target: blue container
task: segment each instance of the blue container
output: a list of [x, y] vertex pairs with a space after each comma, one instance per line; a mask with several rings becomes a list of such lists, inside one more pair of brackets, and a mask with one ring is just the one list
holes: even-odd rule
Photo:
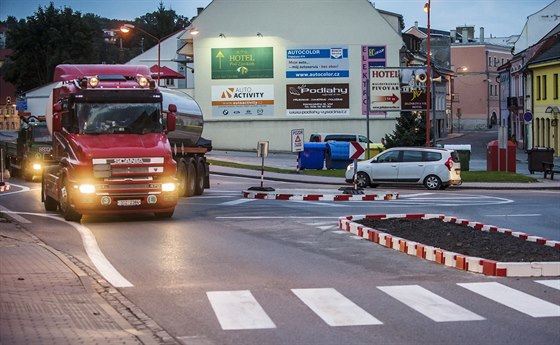
[[322, 170], [324, 166], [325, 155], [326, 149], [327, 144], [323, 142], [315, 143], [317, 142], [305, 142], [304, 145], [304, 151], [298, 153], [298, 170], [309, 169], [313, 169]]
[[327, 143], [326, 154], [326, 169], [345, 169], [353, 161], [349, 158], [350, 142], [336, 142], [332, 141]]

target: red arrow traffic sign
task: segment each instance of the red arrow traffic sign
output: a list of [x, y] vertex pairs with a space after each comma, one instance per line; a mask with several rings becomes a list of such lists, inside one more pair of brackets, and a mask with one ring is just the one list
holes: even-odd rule
[[365, 150], [360, 144], [359, 142], [352, 141], [350, 142], [349, 151], [349, 158], [352, 159], [359, 159], [364, 154]]

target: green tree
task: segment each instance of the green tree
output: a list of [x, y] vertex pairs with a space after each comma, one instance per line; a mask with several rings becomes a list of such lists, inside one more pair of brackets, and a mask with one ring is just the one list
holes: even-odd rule
[[94, 37], [100, 34], [100, 29], [91, 26], [90, 22], [84, 21], [80, 12], [73, 12], [71, 8], [58, 9], [51, 3], [45, 8], [39, 7], [34, 15], [18, 21], [13, 17], [8, 17], [7, 47], [12, 49], [12, 53], [2, 67], [2, 75], [5, 80], [15, 85], [18, 92], [31, 89], [51, 82], [55, 66], [62, 63], [97, 63], [97, 57], [93, 42]]
[[[135, 19], [133, 25], [147, 32], [153, 36], [160, 39], [166, 38], [170, 35], [183, 29], [190, 25], [190, 21], [186, 17], [178, 15], [174, 10], [169, 9], [165, 9], [162, 1], [160, 1], [157, 11], [149, 13]], [[126, 37], [127, 41], [127, 46], [141, 46], [144, 51], [152, 47], [157, 44], [158, 41], [149, 36], [145, 35], [142, 32], [138, 31], [133, 35], [129, 35]], [[144, 38], [143, 43], [141, 43], [142, 38]]]
[[394, 130], [392, 134], [385, 134], [385, 147], [387, 148], [401, 146], [409, 147], [412, 146], [424, 146], [426, 141], [426, 131], [425, 114], [418, 115], [416, 112], [403, 111], [398, 119]]

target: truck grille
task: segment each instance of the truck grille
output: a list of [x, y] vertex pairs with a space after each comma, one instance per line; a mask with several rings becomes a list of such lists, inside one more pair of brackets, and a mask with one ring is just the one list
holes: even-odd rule
[[130, 179], [137, 180], [152, 180], [156, 176], [162, 175], [164, 171], [163, 165], [164, 159], [163, 157], [149, 157], [147, 158], [101, 158], [93, 159], [93, 172], [94, 178], [102, 178], [108, 180], [126, 180]]

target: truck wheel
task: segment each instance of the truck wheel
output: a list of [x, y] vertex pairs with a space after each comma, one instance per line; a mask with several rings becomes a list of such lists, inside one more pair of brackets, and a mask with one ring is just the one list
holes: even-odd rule
[[56, 211], [58, 207], [58, 205], [57, 201], [53, 198], [47, 195], [46, 190], [44, 177], [42, 180], [41, 192], [42, 198], [43, 203], [44, 201], [44, 206], [46, 211]]
[[70, 193], [71, 193], [66, 178], [62, 182], [62, 186], [60, 200], [60, 208], [65, 220], [70, 221], [80, 222], [82, 215], [73, 209], [70, 204], [70, 197], [71, 199]]
[[198, 159], [196, 163], [196, 181], [194, 194], [197, 195], [202, 195], [204, 191], [205, 181], [206, 171], [206, 167], [203, 159]]
[[185, 196], [187, 197], [191, 197], [195, 194], [196, 182], [196, 167], [194, 159], [191, 158], [186, 165], [187, 172], [186, 181], [186, 191]]

